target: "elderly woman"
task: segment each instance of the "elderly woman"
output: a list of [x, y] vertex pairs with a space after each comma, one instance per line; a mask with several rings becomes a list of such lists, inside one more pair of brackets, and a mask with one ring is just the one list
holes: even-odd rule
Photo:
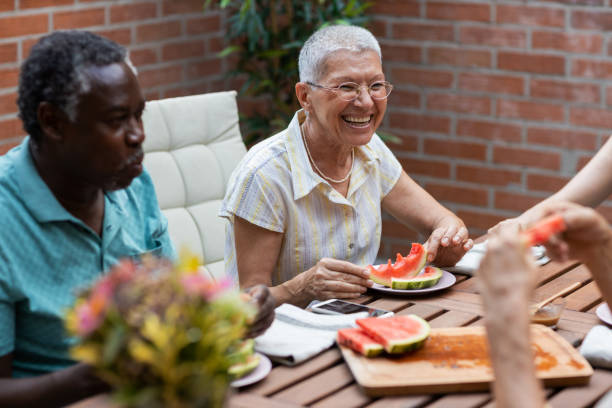
[[226, 241], [226, 272], [238, 279], [241, 287], [262, 283], [270, 286], [278, 304], [287, 302], [303, 306], [316, 299], [357, 297], [372, 285], [366, 266], [374, 261], [379, 248], [381, 233], [381, 207], [402, 223], [430, 235], [426, 244], [430, 261], [453, 265], [472, 245], [463, 222], [438, 203], [403, 171], [398, 161], [375, 133], [383, 118], [392, 85], [384, 78], [379, 44], [371, 33], [363, 28], [339, 25], [326, 27], [313, 34], [304, 45], [299, 56], [300, 81], [295, 88], [302, 109], [296, 113], [287, 129], [253, 147], [233, 172], [220, 214], [229, 219]]

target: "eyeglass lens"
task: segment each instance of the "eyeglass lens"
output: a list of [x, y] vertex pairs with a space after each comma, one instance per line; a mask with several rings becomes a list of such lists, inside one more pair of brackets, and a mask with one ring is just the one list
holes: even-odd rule
[[[338, 93], [341, 98], [350, 101], [358, 98], [361, 92], [361, 86], [356, 83], [345, 83], [338, 86]], [[371, 97], [375, 99], [385, 99], [390, 93], [392, 89], [391, 84], [383, 82], [376, 82], [368, 86], [368, 91]]]

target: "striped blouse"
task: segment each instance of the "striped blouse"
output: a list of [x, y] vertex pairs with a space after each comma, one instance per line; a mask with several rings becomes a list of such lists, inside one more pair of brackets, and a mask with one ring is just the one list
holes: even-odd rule
[[355, 163], [346, 198], [332, 188], [330, 184], [312, 170], [301, 136], [299, 126], [305, 119], [305, 113], [301, 110], [296, 113], [287, 129], [259, 143], [251, 149], [232, 173], [219, 215], [230, 220], [226, 227], [225, 260], [226, 273], [238, 283], [238, 279], [233, 226], [234, 215], [263, 228], [284, 234], [279, 258], [271, 279], [273, 286], [282, 283], [315, 265], [321, 258], [329, 257], [348, 261], [358, 265], [367, 265], [375, 260], [380, 245], [381, 231], [381, 201], [391, 190], [399, 178], [402, 170], [401, 165], [388, 148], [375, 133], [369, 144], [355, 148]]

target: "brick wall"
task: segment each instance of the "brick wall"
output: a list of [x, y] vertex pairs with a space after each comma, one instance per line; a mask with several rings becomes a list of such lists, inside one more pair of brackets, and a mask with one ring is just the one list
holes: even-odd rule
[[138, 69], [140, 81], [147, 99], [200, 93], [226, 89], [223, 75], [225, 62], [216, 58], [214, 54], [222, 49], [224, 40], [223, 15], [217, 11], [203, 12], [203, 0], [135, 0], [129, 1], [106, 0], [0, 0], [0, 155], [22, 140], [24, 133], [17, 115], [16, 95], [19, 64], [27, 57], [30, 48], [40, 36], [57, 29], [86, 29], [111, 38], [129, 49], [131, 58]]
[[[506, 0], [470, 1], [378, 0], [372, 10], [373, 20], [372, 28], [382, 44], [386, 75], [395, 84], [383, 128], [402, 137], [403, 144], [394, 148], [406, 170], [433, 195], [465, 220], [473, 234], [478, 235], [500, 220], [517, 214], [554, 192], [582, 167], [606, 139], [612, 126], [612, 2], [607, 0], [523, 1]], [[417, 237], [409, 230], [387, 219], [384, 224], [384, 255], [406, 249], [406, 244]], [[612, 207], [603, 209], [610, 216]]]

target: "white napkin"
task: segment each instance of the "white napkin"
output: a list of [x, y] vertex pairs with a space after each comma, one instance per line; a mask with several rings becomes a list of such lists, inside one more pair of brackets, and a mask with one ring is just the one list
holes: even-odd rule
[[594, 366], [596, 367], [612, 369], [612, 329], [602, 325], [595, 325], [589, 332], [583, 341], [579, 352]]
[[321, 352], [334, 344], [338, 330], [343, 328], [355, 327], [355, 319], [367, 317], [367, 312], [342, 315], [325, 315], [313, 313], [289, 304], [283, 304], [275, 309], [275, 320], [265, 333], [255, 339], [255, 350], [267, 355], [272, 359], [286, 365], [292, 365], [297, 364]]
[[[472, 276], [478, 268], [480, 263], [486, 252], [487, 248], [487, 240], [481, 243], [475, 244], [472, 249], [467, 252], [462, 259], [458, 261], [454, 267], [445, 267], [444, 269], [451, 272], [468, 275]], [[543, 265], [551, 261], [545, 254], [545, 248], [542, 246], [533, 246], [531, 250], [537, 265]]]

